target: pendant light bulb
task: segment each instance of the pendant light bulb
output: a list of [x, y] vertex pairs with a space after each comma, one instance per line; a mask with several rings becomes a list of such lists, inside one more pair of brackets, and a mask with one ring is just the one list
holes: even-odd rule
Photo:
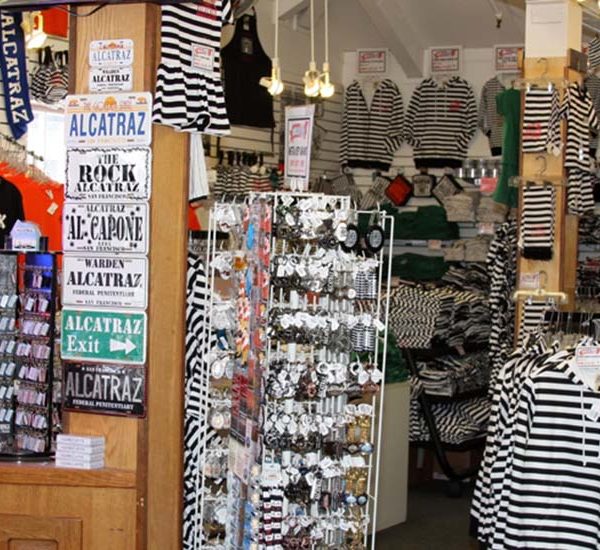
[[323, 71], [321, 75], [320, 94], [321, 98], [330, 98], [334, 95], [335, 91], [335, 86], [331, 83], [330, 76], [330, 70], [329, 63], [325, 62], [323, 65]]
[[272, 60], [271, 78], [263, 77], [260, 80], [260, 85], [266, 87], [268, 92], [273, 96], [279, 96], [284, 90], [284, 84], [281, 77], [281, 69], [279, 63], [278, 53], [279, 33], [279, 0], [275, 0], [275, 56]]
[[304, 92], [307, 97], [318, 97], [320, 90], [320, 82], [319, 78], [320, 76], [314, 61], [309, 62], [309, 69], [305, 73], [303, 78], [304, 88]]

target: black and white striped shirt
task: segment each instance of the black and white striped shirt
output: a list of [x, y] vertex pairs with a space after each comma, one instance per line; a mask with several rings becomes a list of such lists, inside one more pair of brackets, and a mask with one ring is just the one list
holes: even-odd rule
[[[585, 80], [584, 84], [587, 91], [593, 103], [596, 114], [600, 113], [600, 79], [597, 75], [593, 74], [588, 76]], [[598, 145], [598, 132], [596, 131], [592, 137], [590, 144], [591, 149], [597, 149]]]
[[369, 107], [359, 81], [353, 81], [346, 90], [345, 95], [340, 148], [340, 158], [341, 164], [351, 167], [375, 169], [387, 171], [391, 165], [395, 152], [401, 147], [404, 128], [404, 112], [402, 96], [396, 84], [388, 78], [378, 84]]
[[161, 61], [157, 73], [157, 83], [154, 110], [154, 122], [171, 126], [181, 131], [200, 132], [217, 135], [229, 134], [230, 129], [226, 108], [221, 74], [220, 49], [222, 29], [224, 25], [232, 22], [231, 0], [201, 0], [197, 2], [162, 6], [161, 43]]
[[537, 88], [532, 88], [525, 93], [525, 109], [523, 121], [523, 131], [522, 148], [525, 153], [540, 152], [545, 153], [550, 146], [560, 146], [560, 125], [557, 116], [559, 112], [559, 99], [557, 89]]
[[559, 111], [557, 115], [559, 120], [564, 118], [567, 122], [565, 160], [564, 167], [569, 168], [577, 168], [583, 170], [590, 171], [590, 148], [591, 130], [598, 131], [598, 118], [591, 98], [587, 91], [577, 83], [571, 83], [567, 89]]
[[478, 125], [484, 134], [488, 137], [492, 156], [498, 156], [502, 154], [503, 134], [503, 121], [502, 117], [498, 112], [496, 99], [498, 95], [505, 90], [504, 86], [496, 76], [486, 82], [482, 90], [479, 108]]
[[538, 260], [550, 260], [553, 255], [555, 218], [555, 189], [551, 183], [538, 184], [532, 183], [527, 183], [523, 190], [522, 197], [522, 209], [520, 243], [523, 257]]
[[413, 94], [407, 111], [406, 132], [406, 140], [412, 146], [415, 164], [418, 168], [459, 167], [467, 156], [468, 148], [477, 128], [477, 108], [474, 93], [469, 83], [460, 77], [453, 77], [441, 85], [431, 78], [423, 80]]

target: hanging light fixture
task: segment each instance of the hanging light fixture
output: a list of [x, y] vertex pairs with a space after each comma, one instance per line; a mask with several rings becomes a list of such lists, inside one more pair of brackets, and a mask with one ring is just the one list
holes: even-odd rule
[[329, 52], [329, 19], [328, 0], [324, 0], [324, 5], [325, 9], [324, 14], [325, 36], [325, 58], [321, 75], [320, 94], [322, 98], [329, 98], [333, 96], [335, 92], [335, 88], [331, 81], [330, 75]]
[[47, 39], [47, 35], [44, 31], [44, 19], [41, 12], [30, 12], [28, 17], [23, 18], [22, 27], [25, 34], [26, 49], [37, 49], [43, 46]]
[[309, 64], [309, 69], [305, 72], [303, 80], [304, 84], [304, 92], [307, 97], [317, 97], [320, 92], [320, 75], [317, 69], [315, 57], [314, 13], [314, 0], [310, 0], [310, 16], [311, 38], [311, 58]]
[[272, 61], [272, 66], [271, 77], [262, 77], [260, 80], [260, 85], [264, 86], [272, 96], [280, 95], [284, 89], [284, 85], [281, 76], [281, 69], [279, 63], [278, 51], [279, 37], [279, 0], [275, 0], [275, 44], [274, 51], [275, 55]]

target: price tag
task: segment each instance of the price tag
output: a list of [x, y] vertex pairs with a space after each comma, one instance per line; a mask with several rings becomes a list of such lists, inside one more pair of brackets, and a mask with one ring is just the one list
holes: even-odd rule
[[519, 288], [525, 290], [535, 290], [540, 288], [540, 273], [539, 272], [535, 273], [521, 273], [519, 280]]
[[441, 250], [442, 248], [442, 241], [440, 240], [429, 240], [428, 243], [428, 249], [433, 250]]

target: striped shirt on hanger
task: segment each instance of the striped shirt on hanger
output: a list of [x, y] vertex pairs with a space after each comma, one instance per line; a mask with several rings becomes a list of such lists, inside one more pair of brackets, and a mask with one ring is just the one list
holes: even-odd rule
[[453, 77], [441, 85], [431, 78], [423, 80], [413, 94], [407, 111], [406, 130], [406, 140], [413, 148], [414, 160], [416, 168], [430, 168], [459, 167], [466, 158], [469, 146], [477, 128], [477, 108], [474, 93], [469, 83], [460, 77]]
[[375, 169], [387, 171], [391, 164], [395, 153], [401, 146], [404, 129], [404, 112], [402, 96], [396, 84], [389, 79], [385, 79], [378, 84], [369, 107], [359, 81], [353, 81], [346, 90], [345, 94], [340, 147], [340, 161], [342, 165], [351, 167]]
[[529, 153], [536, 152], [545, 153], [551, 148], [560, 146], [560, 125], [557, 116], [559, 112], [559, 97], [556, 89], [538, 88], [533, 88], [525, 92], [525, 110], [523, 120], [523, 127], [522, 146], [523, 152]]
[[488, 138], [492, 156], [498, 156], [502, 154], [503, 134], [503, 121], [502, 116], [498, 113], [496, 97], [505, 90], [505, 87], [496, 76], [486, 82], [482, 90], [479, 108], [478, 125], [481, 130]]
[[230, 130], [221, 78], [220, 55], [221, 32], [224, 25], [232, 22], [231, 0], [202, 0], [175, 5], [166, 5], [162, 7], [161, 41], [161, 61], [157, 73], [157, 83], [154, 110], [154, 122], [171, 126], [181, 131], [200, 132], [216, 135], [228, 134]]
[[[591, 99], [597, 115], [600, 113], [600, 78], [595, 74], [591, 74], [584, 80], [584, 85]], [[590, 148], [592, 149], [591, 153], [595, 156], [595, 151], [598, 146], [598, 131], [594, 132], [590, 141]]]
[[555, 213], [555, 189], [551, 183], [543, 184], [527, 183], [523, 190], [522, 199], [522, 212], [520, 241], [523, 257], [538, 260], [549, 260], [553, 257]]

